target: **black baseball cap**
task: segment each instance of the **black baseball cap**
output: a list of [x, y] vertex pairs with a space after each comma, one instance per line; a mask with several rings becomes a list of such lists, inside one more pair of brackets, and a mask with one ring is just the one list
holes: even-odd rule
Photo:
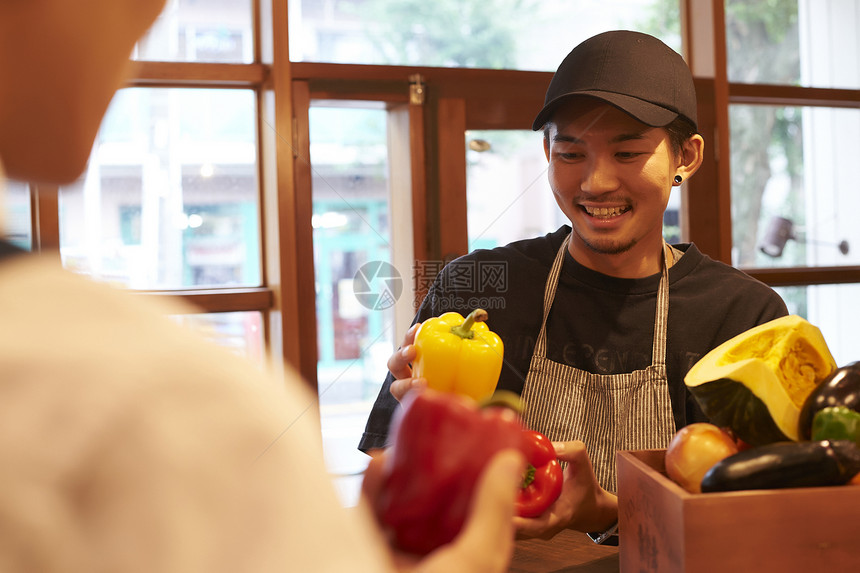
[[696, 95], [691, 71], [681, 56], [657, 38], [640, 32], [620, 30], [601, 33], [586, 40], [574, 48], [560, 64], [547, 89], [544, 106], [533, 122], [533, 130], [540, 130], [552, 116], [557, 106], [573, 96], [587, 96], [599, 99], [615, 106], [647, 125], [662, 128], [680, 115], [697, 124]]

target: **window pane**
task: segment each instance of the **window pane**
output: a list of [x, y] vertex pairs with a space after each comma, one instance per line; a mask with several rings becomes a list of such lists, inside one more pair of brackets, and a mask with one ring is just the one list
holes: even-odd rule
[[499, 246], [520, 239], [543, 235], [569, 222], [557, 205], [547, 180], [547, 162], [543, 148], [543, 132], [484, 130], [467, 132], [467, 190], [469, 250]]
[[[28, 185], [17, 181], [6, 180], [4, 196], [0, 197], [4, 201], [0, 206], [0, 215], [4, 216], [5, 220], [0, 219], [0, 234], [6, 240], [21, 248], [30, 250], [32, 244], [30, 194]], [[4, 185], [4, 181], [0, 181], [0, 186]]]
[[138, 44], [135, 55], [136, 59], [160, 61], [251, 63], [254, 58], [253, 45], [252, 0], [169, 0], [165, 8], [148, 33]]
[[[466, 135], [467, 163], [467, 194], [469, 250], [495, 247], [517, 240], [544, 235], [569, 222], [556, 203], [547, 179], [547, 162], [544, 151], [541, 132], [505, 130], [468, 131]], [[664, 237], [672, 244], [682, 239], [679, 218], [681, 195], [676, 190], [670, 197], [669, 205], [664, 215]]]
[[393, 267], [387, 111], [381, 108], [315, 107], [310, 108], [310, 139], [313, 180], [313, 220], [318, 340], [318, 379], [325, 458], [347, 505], [356, 503], [361, 474], [369, 458], [356, 449], [370, 410], [386, 372], [386, 360], [395, 347], [394, 302], [401, 297], [404, 277], [410, 276]]
[[60, 190], [61, 254], [65, 267], [112, 283], [138, 289], [163, 289], [222, 286], [258, 286], [260, 282], [260, 238], [254, 92], [244, 90], [159, 89], [137, 88], [120, 91], [111, 105], [82, 179]]
[[727, 0], [725, 5], [728, 77], [731, 82], [795, 85], [813, 87], [858, 89], [860, 83], [860, 0]]
[[730, 107], [732, 196], [733, 264], [742, 267], [835, 266], [860, 264], [860, 229], [855, 220], [860, 204], [853, 167], [860, 156], [860, 110], [848, 109], [734, 105]]
[[241, 312], [207, 313], [171, 316], [177, 323], [192, 329], [210, 341], [254, 362], [262, 367], [265, 363], [264, 339], [261, 313], [255, 311]]
[[860, 333], [856, 325], [856, 317], [860, 315], [860, 284], [839, 284], [790, 287], [776, 287], [775, 289], [787, 304], [789, 312], [806, 318], [820, 329], [838, 365], [844, 365], [860, 359], [857, 349], [860, 345]]
[[578, 0], [574, 2], [534, 2], [518, 0], [449, 0], [429, 2], [424, 0], [297, 0], [289, 3], [290, 49], [291, 60], [339, 63], [410, 65], [532, 70], [554, 70], [566, 54], [579, 42], [599, 32], [622, 28], [652, 33], [680, 51], [679, 1], [670, 0]]

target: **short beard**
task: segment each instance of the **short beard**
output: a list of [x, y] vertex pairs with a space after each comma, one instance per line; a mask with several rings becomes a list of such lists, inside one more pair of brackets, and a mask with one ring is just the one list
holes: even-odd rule
[[606, 255], [615, 255], [627, 252], [635, 246], [638, 241], [633, 240], [628, 243], [621, 244], [619, 243], [602, 244], [598, 241], [590, 241], [585, 238], [574, 229], [574, 231], [584, 245], [594, 253]]

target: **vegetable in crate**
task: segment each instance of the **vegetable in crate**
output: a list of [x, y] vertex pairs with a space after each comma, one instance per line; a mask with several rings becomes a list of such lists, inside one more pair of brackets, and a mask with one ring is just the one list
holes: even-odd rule
[[736, 436], [748, 444], [756, 446], [774, 442], [799, 439], [798, 422], [801, 408], [810, 392], [836, 368], [836, 364], [818, 328], [797, 315], [789, 315], [762, 324], [736, 336], [711, 351], [695, 364], [685, 377], [685, 383], [713, 424], [731, 429]]
[[489, 314], [484, 309], [475, 309], [464, 319], [459, 313], [449, 312], [423, 322], [415, 335], [416, 358], [413, 362], [413, 376], [426, 378], [428, 387], [436, 390], [466, 395], [479, 401], [491, 396], [497, 385], [502, 366], [503, 344], [499, 336], [490, 330], [485, 322]]
[[674, 481], [690, 493], [701, 493], [701, 480], [706, 472], [719, 461], [739, 452], [739, 448], [732, 436], [722, 429], [712, 424], [706, 423], [693, 423], [682, 428], [675, 434], [667, 447], [665, 458], [665, 467], [667, 475]]
[[[799, 433], [803, 439], [811, 439], [813, 432], [813, 421], [817, 413], [826, 408], [841, 407], [856, 412], [860, 417], [860, 362], [853, 362], [836, 370], [813, 389], [804, 403], [799, 418]], [[849, 420], [853, 417], [848, 414], [835, 416]], [[860, 439], [859, 435], [848, 439]], [[834, 440], [839, 436], [832, 436]]]
[[780, 442], [756, 447], [740, 452], [717, 463], [703, 477], [701, 485], [702, 492], [718, 492], [757, 489], [773, 489], [803, 487], [817, 487], [843, 485], [849, 482], [860, 470], [860, 448], [852, 441], [825, 441]]
[[508, 407], [492, 407], [480, 409], [474, 401], [462, 396], [427, 389], [408, 393], [392, 421], [391, 435], [393, 440], [386, 463], [382, 490], [377, 499], [376, 512], [395, 545], [404, 551], [423, 555], [452, 540], [462, 528], [478, 478], [491, 457], [503, 449], [512, 448], [522, 451], [524, 436], [519, 416]]
[[842, 406], [826, 407], [815, 413], [812, 424], [811, 438], [816, 441], [828, 439], [833, 440], [850, 440], [860, 446], [860, 413]]

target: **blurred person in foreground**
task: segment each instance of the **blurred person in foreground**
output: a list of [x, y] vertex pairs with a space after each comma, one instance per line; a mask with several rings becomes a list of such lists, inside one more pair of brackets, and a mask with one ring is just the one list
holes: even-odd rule
[[[521, 477], [522, 457], [509, 451], [495, 457], [474, 500], [470, 523], [458, 539], [420, 562], [391, 553], [363, 501], [354, 512], [341, 508], [323, 464], [314, 398], [292, 372], [282, 385], [243, 360], [206, 343], [172, 323], [166, 315], [188, 309], [147, 303], [59, 269], [57, 264], [23, 252], [0, 239], [0, 502], [0, 569], [4, 571], [139, 571], [144, 572], [383, 571], [405, 566], [432, 572], [474, 565], [474, 570], [503, 571], [512, 552], [514, 490]], [[121, 84], [133, 45], [157, 17], [165, 0], [0, 0], [0, 159], [8, 177], [30, 182], [69, 183], [81, 174], [108, 102]], [[369, 467], [366, 492], [378, 491], [379, 463]]]
[[[783, 300], [765, 284], [700, 252], [693, 243], [668, 244], [663, 237], [663, 219], [671, 192], [696, 173], [703, 161], [704, 139], [698, 132], [696, 95], [692, 73], [680, 55], [653, 36], [633, 31], [618, 30], [598, 34], [577, 45], [558, 66], [532, 128], [542, 132], [549, 184], [557, 204], [570, 222], [553, 232], [488, 250], [477, 250], [448, 264], [434, 281], [415, 318], [416, 324], [450, 310], [467, 313], [472, 300], [491, 301], [488, 324], [504, 341], [504, 364], [497, 387], [522, 395], [527, 425], [554, 440], [558, 457], [568, 464], [562, 496], [540, 518], [515, 520], [520, 536], [550, 537], [565, 528], [587, 532], [597, 542], [611, 541], [617, 525], [615, 457], [617, 450], [664, 449], [678, 428], [707, 419], [683, 383], [686, 372], [709, 350], [752, 327], [787, 314]], [[388, 363], [390, 372], [382, 386], [358, 448], [368, 452], [385, 446], [390, 417], [404, 393], [427, 382], [413, 378], [410, 363], [415, 357], [414, 325]], [[501, 279], [483, 283], [478, 268], [504, 269]]]

